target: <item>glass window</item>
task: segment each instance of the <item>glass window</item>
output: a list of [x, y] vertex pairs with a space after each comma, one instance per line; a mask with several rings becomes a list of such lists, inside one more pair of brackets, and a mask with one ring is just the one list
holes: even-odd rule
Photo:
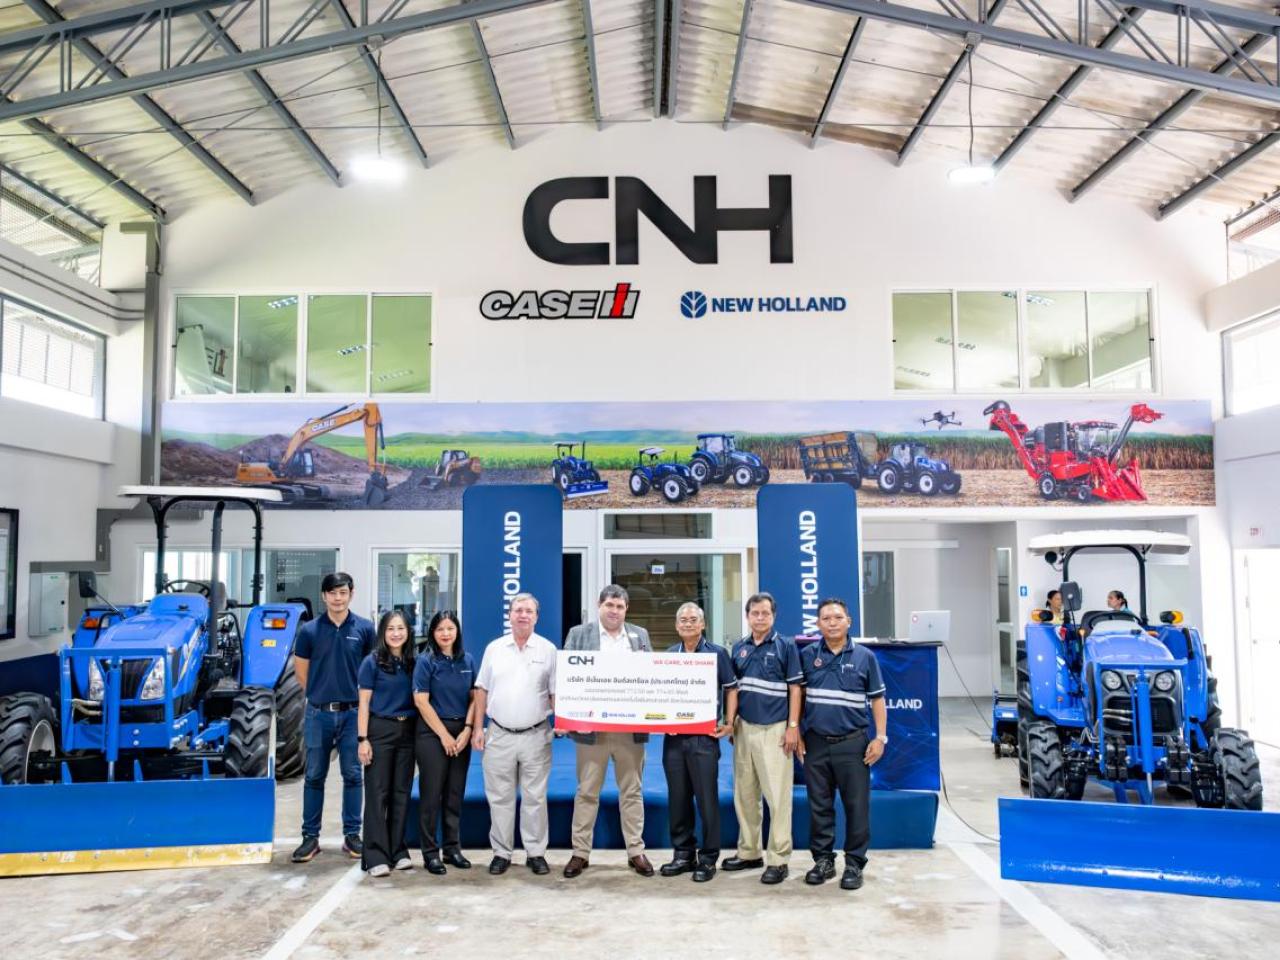
[[680, 640], [675, 628], [675, 611], [686, 601], [696, 602], [705, 612], [705, 635], [710, 642], [730, 646], [743, 635], [742, 557], [738, 554], [659, 554], [614, 555], [609, 559], [610, 581], [626, 587], [630, 598], [627, 620], [648, 629], [653, 649], [664, 650]]
[[863, 553], [863, 612], [861, 628], [861, 636], [888, 639], [896, 636], [894, 606], [894, 555], [892, 551], [868, 551]]
[[604, 539], [709, 539], [712, 535], [712, 515], [708, 513], [664, 513], [630, 513], [606, 514], [604, 522]]
[[332, 296], [309, 296], [307, 303], [307, 341], [306, 386], [308, 392], [365, 394], [367, 390], [366, 372], [368, 357], [366, 346], [368, 337], [367, 319], [368, 299], [365, 295], [336, 295]]
[[1025, 294], [1025, 320], [1028, 387], [1036, 388], [1065, 389], [1089, 386], [1086, 297], [1083, 291], [1030, 291]]
[[175, 395], [195, 395], [232, 393], [235, 300], [231, 297], [177, 297], [175, 312], [176, 330], [175, 363]]
[[1003, 389], [1018, 389], [1019, 383], [1017, 291], [974, 292], [962, 291], [957, 293], [957, 347], [958, 389], [968, 391]]
[[18, 551], [18, 511], [10, 509], [0, 510], [0, 639], [9, 639], [15, 637], [17, 567]]
[[241, 393], [291, 393], [296, 391], [298, 297], [294, 295], [239, 297], [238, 335], [236, 371], [236, 392]]
[[[166, 549], [165, 558], [165, 572], [167, 583], [185, 580], [206, 583], [210, 580], [212, 569], [212, 552], [207, 549], [179, 549]], [[227, 596], [239, 602], [249, 602], [251, 595], [247, 593], [243, 597], [235, 595], [235, 588], [247, 580], [241, 573], [241, 550], [226, 550], [219, 553], [219, 581], [230, 587]], [[143, 576], [141, 586], [142, 596], [149, 598], [155, 594], [156, 552], [153, 548], [143, 551]], [[181, 592], [194, 592], [194, 588], [184, 586]], [[252, 551], [249, 555], [250, 568], [252, 563]]]
[[1092, 363], [1092, 388], [1137, 392], [1150, 390], [1152, 386], [1150, 301], [1148, 291], [1089, 292], [1088, 314]]
[[1280, 403], [1280, 312], [1230, 329], [1223, 336], [1228, 414], [1241, 414]]
[[11, 299], [0, 300], [0, 326], [4, 327], [0, 347], [0, 394], [84, 416], [101, 418], [105, 356], [105, 338]]
[[952, 350], [952, 296], [950, 292], [932, 293], [895, 293], [893, 299], [894, 372], [895, 389], [948, 391], [954, 389], [954, 374]]
[[403, 296], [375, 295], [372, 299], [372, 378], [371, 389], [373, 393], [430, 393], [431, 339], [431, 298], [426, 296]]
[[[263, 549], [264, 587], [262, 597], [264, 602], [299, 602], [308, 606], [313, 617], [322, 614], [324, 610], [320, 588], [324, 576], [338, 569], [338, 551], [334, 549], [294, 550]], [[253, 549], [247, 548], [241, 551], [240, 564], [242, 572], [241, 599], [248, 603], [252, 595]]]
[[401, 610], [413, 626], [415, 637], [424, 638], [430, 621], [437, 611], [458, 609], [458, 585], [459, 565], [457, 553], [400, 552], [378, 552], [376, 556], [377, 576], [377, 604], [374, 613], [375, 623], [382, 614], [394, 609]]

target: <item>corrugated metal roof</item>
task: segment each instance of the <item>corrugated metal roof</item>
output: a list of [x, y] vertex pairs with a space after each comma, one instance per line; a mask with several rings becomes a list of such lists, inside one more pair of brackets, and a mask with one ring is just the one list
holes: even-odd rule
[[[718, 123], [725, 115], [743, 21], [744, 0], [683, 0], [679, 24], [670, 24], [671, 0], [556, 0], [538, 7], [485, 18], [479, 25], [500, 97], [518, 142], [595, 120], [582, 3], [590, 3], [600, 89], [595, 92], [604, 123], [642, 122], [653, 116], [655, 18], [668, 16], [664, 70], [669, 71], [673, 33], [678, 44], [677, 68], [666, 89], [681, 123]], [[857, 17], [791, 0], [753, 0], [732, 105], [733, 121], [776, 125], [801, 146], [816, 124]], [[480, 148], [506, 148], [501, 116], [472, 27], [465, 23], [392, 38], [372, 52], [433, 165]], [[965, 46], [961, 38], [870, 20], [829, 108], [823, 138], [897, 152]], [[243, 72], [156, 90], [151, 96], [258, 198], [264, 198], [326, 173]], [[416, 164], [415, 151], [355, 46], [263, 67], [261, 76], [338, 172], [346, 172], [354, 158], [378, 152]], [[1096, 68], [1000, 175], [1044, 180], [1067, 192], [1185, 91], [1168, 83]], [[1067, 62], [983, 42], [971, 57], [972, 77], [963, 72], [920, 139], [918, 153], [963, 162], [969, 151], [971, 93], [974, 159], [987, 162], [998, 156], [1075, 68]], [[40, 120], [174, 216], [204, 201], [232, 196], [228, 186], [128, 97], [58, 111]], [[1154, 209], [1278, 126], [1277, 111], [1260, 102], [1211, 93], [1135, 154], [1098, 189]], [[0, 125], [0, 162], [103, 221], [137, 218], [141, 208], [22, 124]], [[1280, 153], [1265, 153], [1198, 200], [1230, 213], [1280, 185]], [[271, 28], [277, 38], [310, 11], [318, 14], [300, 30], [303, 37], [339, 29], [342, 21], [327, 1], [313, 10], [311, 0], [271, 0]], [[1167, 16], [1149, 11], [1137, 21], [1143, 33], [1118, 40], [1115, 51], [1137, 55], [1139, 40], [1176, 50], [1176, 24]], [[256, 48], [261, 34], [258, 3], [214, 10], [232, 21], [227, 33], [243, 50]], [[125, 73], [149, 71], [160, 61], [159, 30], [151, 30], [118, 59]], [[54, 54], [24, 79], [12, 94], [19, 100], [57, 91], [59, 66]], [[370, 17], [410, 15], [451, 5], [450, 0], [373, 0]], [[1190, 65], [1211, 70], [1224, 55], [1203, 33], [1193, 32], [1187, 50]], [[134, 0], [63, 0], [55, 7], [65, 19], [127, 6]], [[0, 7], [0, 34], [43, 22], [25, 3]], [[1069, 33], [1077, 31], [1077, 0], [1040, 0], [1040, 5]], [[192, 16], [172, 21], [176, 55], [199, 43], [203, 30]], [[1027, 7], [1015, 0], [1000, 13], [998, 25], [1037, 33]], [[1115, 25], [1094, 8], [1088, 32], [1094, 45]], [[22, 185], [0, 184], [49, 212], [56, 206]], [[1276, 73], [1274, 44], [1253, 57], [1268, 76]], [[92, 38], [101, 51], [129, 40], [124, 30]], [[1236, 0], [1235, 7], [1271, 13], [1267, 0]], [[895, 0], [936, 14], [937, 0]], [[77, 231], [90, 226], [69, 210], [58, 214]], [[0, 77], [21, 59], [11, 53], [0, 58]], [[346, 0], [352, 21], [360, 17], [359, 0]], [[1226, 30], [1235, 43], [1248, 34]], [[225, 55], [216, 45], [203, 58]], [[89, 62], [77, 53], [77, 71]]]

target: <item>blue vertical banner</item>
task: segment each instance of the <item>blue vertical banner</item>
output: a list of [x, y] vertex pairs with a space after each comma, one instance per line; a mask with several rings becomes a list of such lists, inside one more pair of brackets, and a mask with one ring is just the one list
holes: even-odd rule
[[889, 743], [882, 758], [872, 768], [872, 787], [878, 789], [904, 789], [939, 790], [940, 785], [938, 681], [938, 643], [912, 643], [908, 644], [869, 644], [878, 661], [885, 684]]
[[861, 561], [858, 541], [856, 496], [852, 488], [842, 483], [769, 484], [759, 489], [757, 511], [760, 588], [773, 594], [777, 601], [776, 630], [785, 635], [817, 635], [817, 603], [825, 597], [838, 597], [847, 603], [852, 620], [851, 635], [861, 635], [860, 589]]
[[559, 646], [562, 641], [562, 497], [558, 489], [549, 485], [478, 485], [467, 488], [463, 496], [462, 588], [465, 649], [479, 660], [487, 643], [509, 631], [507, 613], [511, 598], [519, 593], [532, 593], [539, 602], [539, 616], [535, 631]]

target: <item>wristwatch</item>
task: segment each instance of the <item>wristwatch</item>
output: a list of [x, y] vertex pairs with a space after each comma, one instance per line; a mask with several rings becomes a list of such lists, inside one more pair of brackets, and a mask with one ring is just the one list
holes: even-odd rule
[[880, 735], [875, 738], [883, 744], [887, 745], [889, 738], [885, 733]]
[[358, 736], [357, 739], [358, 743], [363, 743], [368, 741], [368, 736]]
[[795, 721], [788, 722], [788, 728], [793, 729], [798, 729], [799, 723]]

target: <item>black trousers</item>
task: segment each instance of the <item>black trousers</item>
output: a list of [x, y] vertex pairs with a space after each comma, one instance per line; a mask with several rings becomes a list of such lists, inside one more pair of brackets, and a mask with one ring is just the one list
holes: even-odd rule
[[[415, 751], [419, 773], [419, 830], [424, 858], [437, 855], [442, 846], [445, 851], [460, 851], [460, 817], [471, 752], [469, 745], [456, 756], [448, 756], [439, 737], [419, 718], [416, 724]], [[456, 737], [464, 728], [464, 720], [441, 720], [450, 734]], [[437, 844], [437, 830], [443, 820], [443, 844]]]
[[368, 738], [373, 750], [372, 762], [365, 771], [364, 780], [365, 801], [362, 864], [365, 870], [381, 864], [391, 866], [408, 855], [405, 838], [408, 805], [413, 775], [413, 718], [401, 721], [372, 716], [369, 720]]
[[[668, 787], [670, 832], [676, 859], [697, 859], [714, 864], [719, 857], [721, 836], [718, 778], [720, 743], [716, 738], [705, 735], [666, 735], [663, 746], [663, 765]], [[696, 844], [695, 802], [703, 824], [703, 842], [700, 849]]]
[[815, 859], [833, 857], [835, 833], [835, 795], [838, 790], [845, 813], [846, 827], [844, 850], [847, 863], [864, 867], [867, 861], [866, 854], [870, 838], [869, 810], [870, 770], [863, 760], [868, 742], [867, 732], [861, 731], [838, 743], [831, 743], [820, 735], [810, 732], [805, 737], [804, 769], [810, 809], [810, 849]]

